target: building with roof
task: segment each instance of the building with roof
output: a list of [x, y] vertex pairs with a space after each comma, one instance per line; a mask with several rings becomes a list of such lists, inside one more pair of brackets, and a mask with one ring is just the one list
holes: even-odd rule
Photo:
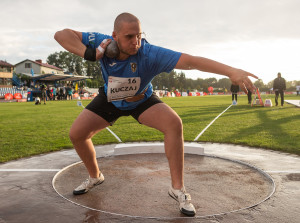
[[46, 81], [55, 82], [59, 81], [70, 82], [85, 80], [93, 77], [74, 75], [77, 73], [64, 73], [62, 69], [53, 65], [51, 65], [47, 63], [43, 63], [42, 60], [37, 60], [33, 61], [28, 59], [25, 60], [20, 62], [16, 64], [15, 65], [15, 73], [18, 74], [24, 75], [28, 77], [32, 80], [35, 81]]
[[5, 61], [0, 60], [0, 98], [3, 98], [5, 94], [9, 93], [13, 94], [17, 93], [21, 93], [23, 95], [25, 91], [31, 92], [31, 96], [35, 93], [36, 95], [40, 93], [40, 87], [41, 83], [46, 83], [48, 87], [61, 87], [72, 82], [83, 81], [87, 79], [91, 79], [94, 77], [86, 76], [76, 75], [76, 73], [64, 73], [62, 69], [58, 67], [42, 62], [42, 60], [32, 60], [26, 59], [14, 65], [10, 64]]
[[12, 86], [12, 82], [14, 66], [11, 64], [5, 61], [0, 60], [0, 87], [6, 87], [11, 88]]
[[26, 60], [20, 62], [16, 64], [15, 65], [15, 71], [17, 74], [24, 73], [33, 74], [31, 73], [40, 74], [64, 74], [63, 69], [57, 67], [53, 65], [51, 65], [47, 63], [43, 63], [42, 60], [37, 60], [33, 61], [33, 60], [26, 59]]

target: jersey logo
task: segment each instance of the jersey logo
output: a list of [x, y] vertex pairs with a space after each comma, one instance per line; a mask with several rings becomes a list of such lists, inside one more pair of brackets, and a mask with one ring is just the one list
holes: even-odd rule
[[112, 67], [118, 63], [114, 62], [108, 65], [110, 66], [111, 67]]
[[92, 48], [94, 47], [95, 43], [95, 33], [90, 32], [88, 36], [89, 44]]
[[137, 64], [135, 63], [130, 63], [131, 65], [131, 69], [133, 73], [136, 72], [137, 66]]

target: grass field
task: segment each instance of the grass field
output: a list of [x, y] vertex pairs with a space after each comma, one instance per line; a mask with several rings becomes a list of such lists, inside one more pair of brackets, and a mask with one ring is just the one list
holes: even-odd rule
[[[73, 147], [68, 137], [68, 132], [71, 125], [74, 120], [83, 109], [77, 106], [77, 100], [72, 101], [51, 101], [44, 105], [35, 106], [33, 102], [19, 103], [0, 103], [0, 162], [4, 162], [24, 157]], [[281, 151], [300, 155], [300, 109], [292, 105], [285, 104], [283, 108], [279, 107], [251, 107], [247, 104], [247, 100], [246, 96], [239, 96], [237, 106], [233, 106], [229, 109], [212, 124], [198, 140], [198, 142], [213, 142], [238, 144]], [[207, 96], [203, 97], [162, 98], [162, 100], [170, 106], [179, 114], [183, 121], [185, 141], [193, 141], [198, 134], [217, 116], [231, 104], [231, 96]], [[123, 142], [148, 141], [163, 141], [163, 135], [158, 131], [139, 124], [131, 117], [121, 117], [110, 129], [118, 135]], [[105, 129], [94, 137], [93, 141], [95, 145], [101, 144], [118, 143], [114, 136]], [[300, 99], [295, 96], [286, 96], [286, 99], [293, 100]], [[264, 97], [271, 98], [274, 105], [274, 95]], [[85, 107], [90, 101], [82, 101]]]

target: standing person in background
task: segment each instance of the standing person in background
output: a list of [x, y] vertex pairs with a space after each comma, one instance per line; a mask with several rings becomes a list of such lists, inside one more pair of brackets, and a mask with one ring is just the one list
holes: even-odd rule
[[251, 104], [252, 100], [252, 92], [248, 89], [247, 88], [248, 92], [247, 94], [248, 100], [248, 104]]
[[57, 99], [56, 98], [56, 87], [54, 85], [53, 90], [53, 100]]
[[300, 90], [300, 86], [296, 86], [297, 97], [299, 94]]
[[64, 97], [63, 88], [61, 85], [59, 88], [59, 100], [64, 100]]
[[281, 106], [283, 106], [284, 102], [284, 90], [286, 90], [286, 83], [285, 79], [281, 77], [281, 73], [280, 72], [277, 74], [277, 78], [274, 81], [273, 85], [273, 89], [275, 92], [275, 103], [277, 107], [278, 105], [278, 99], [280, 93], [281, 101]]
[[237, 95], [239, 91], [239, 85], [236, 85], [232, 84], [230, 89], [232, 94], [232, 101], [234, 101], [234, 99], [237, 103]]
[[[67, 50], [90, 61], [99, 61], [101, 65], [102, 75], [105, 82], [104, 87], [99, 88], [99, 93], [77, 118], [70, 129], [70, 138], [78, 154], [85, 165], [90, 177], [75, 189], [72, 194], [78, 195], [83, 194], [104, 181], [104, 176], [99, 169], [95, 151], [92, 141], [92, 137], [101, 130], [113, 124], [119, 117], [131, 115], [141, 124], [161, 131], [164, 135], [165, 153], [169, 163], [171, 182], [169, 189], [169, 195], [179, 203], [179, 208], [182, 213], [189, 216], [194, 216], [196, 211], [191, 201], [191, 197], [186, 191], [184, 184], [184, 145], [182, 120], [172, 108], [163, 102], [155, 95], [151, 81], [157, 75], [163, 72], [170, 72], [174, 69], [190, 70], [194, 69], [224, 75], [230, 78], [233, 83], [241, 86], [245, 92], [247, 87], [253, 91], [255, 88], [248, 76], [257, 77], [251, 73], [202, 57], [194, 56], [150, 44], [142, 36], [141, 24], [137, 17], [129, 13], [121, 13], [115, 20], [112, 36], [94, 32], [81, 32], [69, 29], [65, 29], [57, 32], [53, 38]], [[104, 53], [106, 48], [113, 38], [117, 43], [120, 53], [116, 58], [109, 58]], [[137, 199], [144, 197], [138, 194]]]
[[66, 89], [67, 93], [67, 98], [68, 96], [67, 100], [72, 100], [72, 95], [73, 91], [71, 83], [70, 85], [69, 83]]
[[40, 86], [40, 88], [42, 96], [42, 100], [44, 101], [44, 105], [46, 105], [47, 92], [47, 88], [46, 84], [42, 83]]
[[66, 100], [67, 100], [67, 92], [65, 84], [64, 84], [62, 88], [63, 90], [63, 99]]
[[52, 87], [47, 86], [48, 91], [47, 89], [47, 95], [49, 99], [49, 100], [53, 100], [53, 91]]
[[29, 86], [32, 90], [34, 87], [34, 81], [32, 79], [30, 82], [30, 86]]

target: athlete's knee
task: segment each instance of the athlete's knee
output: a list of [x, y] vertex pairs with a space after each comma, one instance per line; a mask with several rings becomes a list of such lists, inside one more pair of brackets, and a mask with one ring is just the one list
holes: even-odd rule
[[180, 117], [176, 115], [172, 116], [169, 120], [167, 128], [167, 131], [170, 132], [174, 133], [179, 134], [181, 135], [183, 131], [183, 126], [182, 121]]
[[86, 134], [83, 133], [85, 132], [76, 125], [72, 125], [72, 127], [70, 129], [69, 133], [69, 137], [72, 142], [72, 143], [80, 141], [83, 141], [89, 138], [88, 137]]
[[70, 138], [71, 142], [75, 142], [77, 139], [77, 134], [73, 127], [74, 126], [72, 126], [69, 131], [69, 140]]

